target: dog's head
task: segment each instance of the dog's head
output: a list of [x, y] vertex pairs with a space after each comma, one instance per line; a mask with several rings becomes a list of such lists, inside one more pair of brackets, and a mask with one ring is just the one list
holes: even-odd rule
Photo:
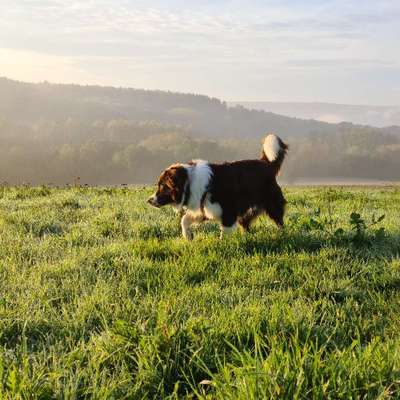
[[170, 204], [171, 205], [179, 205], [182, 201], [188, 180], [188, 171], [182, 164], [174, 164], [162, 172], [158, 180], [156, 193], [148, 199], [148, 203], [157, 208]]

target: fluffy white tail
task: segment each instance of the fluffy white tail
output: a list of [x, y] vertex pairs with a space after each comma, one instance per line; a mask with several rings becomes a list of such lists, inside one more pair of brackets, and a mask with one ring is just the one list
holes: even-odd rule
[[288, 149], [288, 145], [287, 145], [277, 136], [273, 134], [269, 134], [264, 140], [261, 158], [263, 160], [270, 163], [275, 170], [276, 175], [279, 171], [283, 162]]

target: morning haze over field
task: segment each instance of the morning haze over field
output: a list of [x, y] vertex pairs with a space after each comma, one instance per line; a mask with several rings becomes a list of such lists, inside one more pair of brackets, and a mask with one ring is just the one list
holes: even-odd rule
[[79, 177], [88, 184], [150, 183], [165, 165], [178, 159], [203, 158], [219, 161], [258, 156], [260, 140], [266, 132], [274, 131], [291, 144], [291, 153], [281, 179], [288, 181], [397, 181], [400, 155], [400, 58], [397, 39], [400, 34], [400, 2], [387, 0], [377, 3], [339, 0], [325, 1], [251, 1], [244, 4], [237, 1], [192, 2], [174, 1], [147, 2], [126, 0], [110, 1], [4, 1], [0, 5], [2, 24], [0, 37], [0, 113], [0, 155], [1, 179], [10, 183], [69, 183]]

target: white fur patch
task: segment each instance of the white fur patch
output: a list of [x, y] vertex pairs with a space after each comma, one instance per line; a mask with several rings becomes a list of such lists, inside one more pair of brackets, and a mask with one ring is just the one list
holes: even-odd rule
[[276, 160], [281, 150], [281, 148], [279, 140], [277, 136], [273, 134], [271, 134], [266, 137], [264, 141], [263, 148], [265, 154], [269, 161], [271, 162]]
[[205, 216], [209, 219], [211, 219], [220, 220], [222, 216], [222, 208], [219, 203], [215, 202], [216, 203], [209, 202], [211, 201], [207, 198], [205, 202], [204, 209]]
[[210, 181], [212, 177], [212, 170], [207, 161], [201, 160], [195, 160], [193, 165], [184, 165], [187, 169], [189, 177], [190, 191], [190, 196], [189, 200], [187, 204], [187, 208], [191, 211], [195, 212], [200, 211], [201, 207], [201, 200], [203, 196], [209, 185]]

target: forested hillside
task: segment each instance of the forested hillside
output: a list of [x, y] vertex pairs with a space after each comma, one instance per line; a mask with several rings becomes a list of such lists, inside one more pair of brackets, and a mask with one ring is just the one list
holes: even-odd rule
[[292, 181], [301, 178], [338, 178], [398, 180], [400, 165], [400, 128], [394, 127], [381, 129], [344, 123], [334, 124], [286, 117], [262, 111], [250, 110], [240, 106], [231, 107], [217, 99], [204, 96], [157, 91], [91, 86], [22, 83], [0, 78], [0, 182], [16, 183], [29, 182], [34, 184], [47, 183], [61, 184], [72, 183], [80, 176], [80, 183], [97, 184], [143, 183], [152, 182], [161, 169], [171, 162], [202, 158], [219, 161], [258, 156], [260, 149], [260, 140], [266, 132], [275, 132], [291, 144], [291, 151], [283, 171], [283, 178]]

